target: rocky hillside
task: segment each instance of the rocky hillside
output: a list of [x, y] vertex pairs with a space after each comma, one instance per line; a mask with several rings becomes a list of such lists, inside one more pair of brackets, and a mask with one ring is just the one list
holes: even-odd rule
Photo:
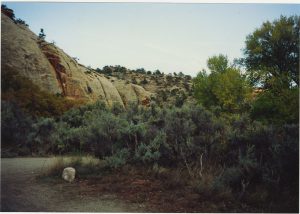
[[150, 93], [150, 100], [161, 106], [167, 104], [175, 105], [179, 106], [186, 102], [193, 100], [192, 96], [193, 92], [192, 86], [191, 77], [182, 73], [177, 74], [175, 73], [166, 75], [158, 71], [153, 72], [142, 69], [132, 70], [119, 66], [106, 66], [102, 69], [96, 69], [96, 72], [106, 75], [104, 76], [111, 81], [116, 87], [122, 96], [129, 96], [129, 94], [123, 92], [129, 91], [126, 88], [130, 85], [135, 85], [134, 89], [135, 91], [144, 89]]
[[124, 108], [131, 102], [147, 105], [153, 100], [159, 102], [164, 102], [169, 101], [174, 103], [179, 101], [187, 99], [191, 89], [191, 83], [190, 78], [169, 76], [134, 72], [127, 69], [121, 73], [114, 70], [108, 75], [105, 73], [80, 64], [61, 49], [34, 34], [23, 21], [15, 20], [7, 11], [2, 9], [1, 24], [2, 29], [1, 38], [1, 52], [2, 50], [1, 60], [2, 74], [6, 72], [13, 71], [29, 79], [43, 90], [55, 94], [59, 94], [69, 99], [81, 99], [90, 102], [101, 100], [110, 106], [114, 103], [120, 103]]

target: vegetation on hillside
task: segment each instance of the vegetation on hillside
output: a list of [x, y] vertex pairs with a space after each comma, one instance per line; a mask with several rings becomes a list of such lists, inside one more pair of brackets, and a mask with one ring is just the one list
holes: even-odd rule
[[26, 26], [27, 27], [29, 26], [25, 21], [19, 18], [16, 18], [13, 10], [7, 7], [6, 5], [2, 4], [1, 5], [1, 12], [7, 16], [12, 20], [14, 21], [14, 23]]
[[[246, 203], [253, 203], [262, 209], [266, 209], [272, 204], [281, 203], [276, 209], [286, 209], [291, 211], [297, 208], [298, 162], [298, 148], [299, 128], [298, 124], [288, 124], [281, 126], [265, 125], [260, 122], [251, 120], [247, 114], [217, 116], [199, 105], [191, 105], [178, 108], [158, 108], [153, 105], [148, 109], [135, 106], [125, 111], [117, 105], [108, 110], [103, 103], [98, 103], [73, 109], [67, 112], [61, 118], [39, 118], [35, 120], [31, 117], [20, 112], [16, 107], [4, 102], [2, 106], [3, 115], [2, 122], [3, 143], [8, 142], [20, 148], [23, 153], [29, 147], [28, 154], [67, 154], [71, 153], [92, 154], [107, 162], [107, 166], [113, 169], [129, 164], [148, 167], [181, 168], [189, 177], [187, 184], [192, 186], [200, 194], [214, 195], [222, 200], [241, 200]], [[263, 193], [263, 198], [257, 196]]]
[[[186, 102], [186, 94], [182, 94], [176, 98], [175, 106], [158, 105], [157, 101], [152, 101], [149, 107], [144, 107], [133, 104], [126, 110], [116, 103], [110, 109], [100, 101], [93, 104], [80, 106], [62, 97], [48, 94], [40, 90], [28, 80], [11, 71], [2, 72], [2, 92], [1, 111], [2, 147], [9, 148], [20, 155], [75, 154], [90, 154], [104, 161], [108, 169], [115, 170], [130, 165], [143, 168], [150, 168], [159, 175], [172, 170], [180, 171], [180, 176], [169, 176], [168, 181], [173, 187], [184, 188], [191, 188], [203, 198], [200, 200], [230, 202], [236, 204], [245, 204], [251, 207], [248, 211], [279, 212], [294, 212], [298, 211], [299, 159], [299, 39], [300, 17], [294, 16], [289, 18], [283, 17], [273, 22], [267, 22], [246, 38], [245, 57], [231, 65], [226, 56], [222, 54], [210, 57], [207, 61], [209, 72], [203, 70], [193, 79], [194, 97], [196, 102]], [[96, 71], [108, 75], [127, 72], [126, 68], [118, 66], [113, 69], [108, 66]], [[139, 68], [136, 72], [145, 75], [143, 84], [147, 84], [147, 76], [156, 75], [164, 78], [160, 71], [150, 72]], [[176, 85], [176, 78], [190, 79], [182, 73], [171, 75], [175, 78], [165, 79], [171, 85]], [[253, 95], [253, 90], [261, 88], [258, 94]], [[162, 99], [167, 98], [168, 94], [162, 94]], [[177, 96], [179, 91], [169, 92]]]
[[153, 93], [150, 99], [156, 103], [159, 107], [174, 105], [178, 107], [182, 106], [186, 102], [190, 102], [194, 99], [193, 94], [192, 79], [190, 75], [185, 75], [181, 72], [172, 74], [170, 73], [166, 75], [158, 70], [151, 72], [152, 71], [147, 71], [143, 68], [132, 70], [118, 65], [114, 66], [104, 66], [103, 69], [98, 68], [93, 71], [106, 75], [104, 76], [112, 82], [125, 81], [125, 85], [130, 83], [140, 85], [147, 91]]
[[35, 117], [41, 117], [39, 116], [50, 117], [55, 117], [61, 115], [66, 111], [73, 107], [81, 105], [85, 103], [84, 100], [69, 100], [59, 94], [54, 95], [49, 93], [42, 90], [26, 77], [20, 75], [16, 72], [6, 67], [2, 68], [1, 75], [1, 92], [2, 100], [17, 106], [23, 111]]

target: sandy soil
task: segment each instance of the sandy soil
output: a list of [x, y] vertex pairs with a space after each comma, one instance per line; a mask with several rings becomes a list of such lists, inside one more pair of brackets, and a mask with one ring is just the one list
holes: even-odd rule
[[78, 181], [71, 183], [67, 183], [61, 179], [52, 180], [38, 179], [35, 177], [55, 159], [51, 158], [1, 158], [1, 211], [9, 211], [36, 212], [40, 211], [47, 212], [145, 212], [145, 208], [143, 204], [135, 203], [130, 203], [122, 201], [112, 194], [88, 194], [91, 192], [96, 193], [92, 190], [93, 186], [84, 186]]

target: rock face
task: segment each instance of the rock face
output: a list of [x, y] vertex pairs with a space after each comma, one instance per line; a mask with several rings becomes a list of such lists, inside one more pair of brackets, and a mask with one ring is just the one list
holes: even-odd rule
[[147, 91], [142, 87], [138, 85], [130, 83], [125, 83], [124, 81], [118, 80], [120, 81], [114, 81], [114, 85], [117, 89], [118, 90], [121, 97], [125, 106], [127, 106], [131, 103], [137, 103], [143, 105], [145, 105], [143, 103], [151, 97], [151, 93]]
[[75, 169], [71, 167], [68, 167], [64, 169], [62, 174], [62, 178], [66, 181], [71, 182], [75, 179], [75, 173], [76, 173]]
[[54, 45], [42, 40], [27, 27], [21, 24], [17, 24], [9, 17], [2, 13], [1, 20], [1, 25], [2, 29], [1, 36], [1, 63], [2, 69], [7, 72], [12, 71], [18, 72], [19, 74], [29, 78], [33, 83], [37, 85], [43, 90], [55, 94], [60, 94], [71, 99], [82, 99], [88, 102], [94, 102], [100, 99], [110, 106], [114, 103], [119, 103], [124, 107], [131, 102], [135, 102], [141, 104], [150, 99], [150, 93], [140, 86], [132, 84], [126, 84], [124, 80], [114, 84], [103, 75], [96, 72], [80, 64], [74, 59], [68, 55], [62, 50]]
[[55, 71], [47, 59], [42, 52], [37, 42], [37, 36], [30, 31], [26, 26], [22, 25], [18, 25], [14, 23], [12, 19], [2, 14], [1, 19], [1, 26], [2, 30], [1, 35], [1, 64], [2, 70], [11, 70], [16, 71], [21, 74], [27, 77], [43, 89], [52, 93], [61, 93], [61, 90], [59, 86], [56, 78]]
[[97, 73], [92, 70], [85, 67], [79, 64], [73, 59], [57, 47], [46, 42], [42, 42], [41, 47], [42, 51], [51, 64], [54, 69], [56, 73], [57, 80], [61, 89], [63, 95], [72, 98], [84, 98], [90, 101], [101, 100], [110, 106], [115, 102], [121, 103], [123, 106], [123, 103], [118, 91], [105, 77]]

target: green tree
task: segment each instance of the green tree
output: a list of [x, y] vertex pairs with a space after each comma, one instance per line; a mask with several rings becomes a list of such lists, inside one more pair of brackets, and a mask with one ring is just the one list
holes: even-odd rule
[[246, 46], [244, 50], [244, 57], [243, 61], [250, 79], [253, 84], [260, 84], [267, 88], [271, 87], [270, 84], [271, 77], [279, 78], [285, 82], [286, 87], [290, 86], [290, 84], [294, 84], [299, 85], [299, 42], [300, 16], [294, 16], [288, 17], [283, 16], [271, 23], [268, 21], [262, 24], [262, 26], [246, 37]]
[[212, 90], [212, 78], [207, 73], [205, 70], [203, 70], [198, 73], [196, 78], [194, 80], [193, 78], [194, 95], [198, 102], [203, 104], [206, 107], [217, 105], [217, 99], [215, 95]]
[[126, 73], [127, 69], [125, 67], [118, 65], [116, 67], [115, 65], [114, 71], [117, 72], [122, 73]]
[[205, 70], [202, 70], [193, 81], [194, 85], [196, 99], [202, 104], [207, 107], [220, 106], [223, 110], [231, 112], [237, 112], [242, 109], [245, 105], [249, 96], [250, 92], [250, 88], [245, 78], [238, 69], [228, 66], [228, 61], [227, 57], [223, 55], [215, 56], [208, 59], [207, 64], [209, 68], [211, 73], [207, 74]]
[[1, 12], [9, 17], [10, 19], [15, 20], [15, 16], [14, 11], [6, 6], [7, 5], [1, 4]]
[[249, 98], [250, 92], [250, 88], [247, 83], [247, 82], [244, 77], [240, 74], [239, 70], [233, 68], [229, 68], [223, 73], [222, 73], [215, 77], [216, 86], [215, 84], [212, 90], [218, 101], [218, 102], [222, 109], [224, 109], [228, 110], [232, 112], [235, 112], [239, 110], [239, 108], [244, 107], [244, 106]]
[[46, 36], [44, 32], [44, 29], [42, 28], [40, 29], [39, 38], [43, 40], [44, 40]]
[[281, 16], [280, 18], [272, 22], [265, 22], [260, 28], [256, 30], [246, 38], [246, 46], [244, 50], [245, 57], [242, 61], [246, 68], [249, 79], [253, 85], [263, 86], [264, 90], [254, 101], [251, 110], [251, 117], [268, 122], [275, 123], [298, 122], [299, 102], [298, 90], [299, 84], [299, 56], [300, 16], [293, 16], [289, 17]]
[[110, 76], [112, 75], [113, 69], [112, 70], [111, 66], [104, 66], [102, 70], [103, 73]]
[[207, 65], [212, 74], [216, 72], [219, 73], [225, 72], [228, 67], [228, 60], [227, 56], [220, 54], [218, 56], [214, 56], [208, 59], [207, 61]]
[[146, 74], [146, 70], [143, 68], [140, 68], [136, 69], [136, 71], [137, 73]]
[[184, 74], [180, 71], [178, 74], [178, 76], [182, 78], [183, 76], [184, 78]]
[[275, 87], [273, 82], [272, 90], [267, 90], [260, 94], [258, 96], [253, 103], [251, 107], [251, 111], [250, 111], [252, 118], [266, 122], [277, 123], [277, 124], [288, 123], [298, 123], [299, 115], [299, 87], [289, 88]]
[[163, 73], [159, 72], [161, 71], [157, 69], [157, 70], [154, 71], [154, 74], [157, 75], [161, 75]]

